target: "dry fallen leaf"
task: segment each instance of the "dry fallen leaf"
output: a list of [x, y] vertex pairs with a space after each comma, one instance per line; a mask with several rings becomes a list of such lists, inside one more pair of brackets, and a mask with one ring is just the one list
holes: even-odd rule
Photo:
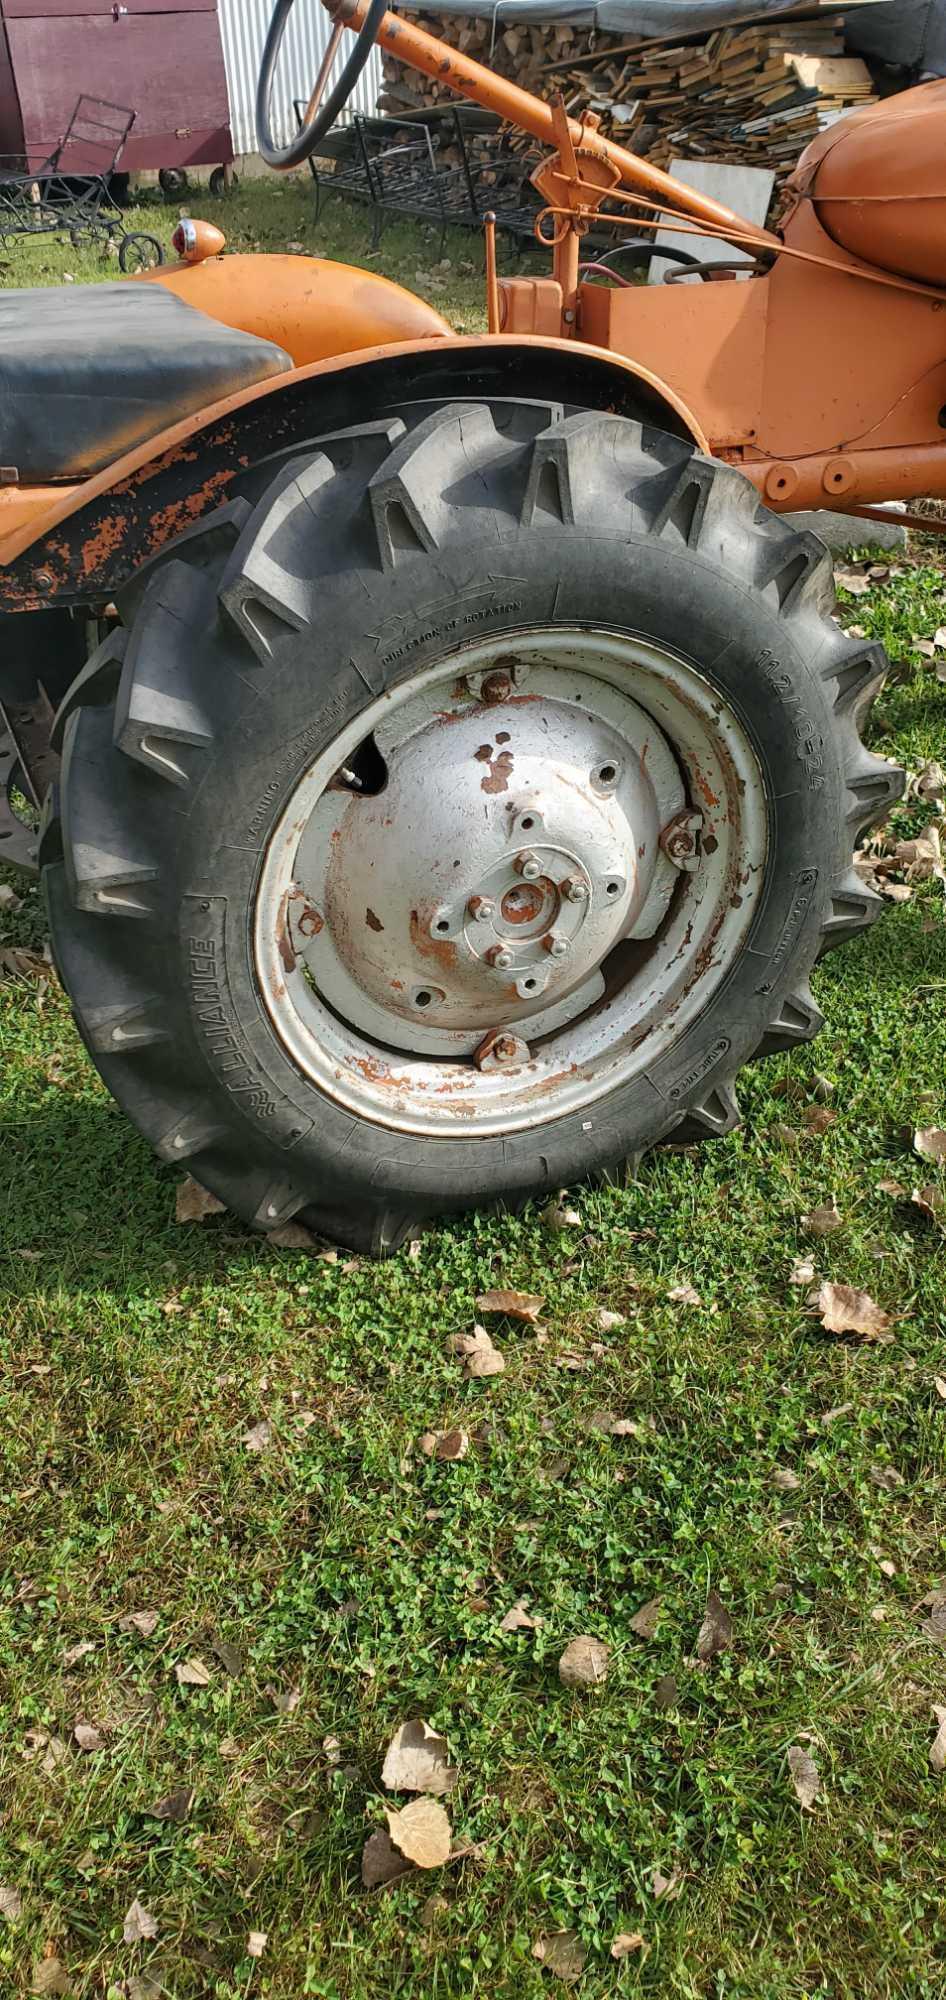
[[275, 1711], [281, 1715], [292, 1715], [301, 1703], [301, 1690], [294, 1686], [286, 1690], [277, 1690], [269, 1689]]
[[929, 1128], [915, 1130], [913, 1141], [915, 1151], [922, 1157], [940, 1164], [946, 1164], [946, 1130], [939, 1128]]
[[917, 1187], [913, 1188], [910, 1198], [912, 1205], [928, 1218], [937, 1222], [946, 1217], [946, 1198], [935, 1185], [929, 1184], [921, 1188]]
[[176, 1663], [174, 1670], [179, 1685], [186, 1686], [207, 1687], [212, 1679], [211, 1671], [199, 1656], [192, 1656], [186, 1661]]
[[817, 1207], [801, 1217], [802, 1225], [813, 1235], [822, 1237], [842, 1227], [843, 1219], [836, 1206], [833, 1204]]
[[772, 1483], [779, 1492], [792, 1492], [798, 1490], [801, 1484], [799, 1476], [790, 1468], [778, 1466], [773, 1469], [771, 1477]]
[[646, 1602], [629, 1620], [630, 1630], [645, 1640], [653, 1637], [657, 1628], [662, 1600], [657, 1596]]
[[577, 1934], [569, 1930], [562, 1930], [540, 1937], [532, 1948], [532, 1956], [540, 1962], [545, 1969], [567, 1984], [575, 1983], [583, 1972], [587, 1955], [586, 1949]]
[[158, 1935], [158, 1924], [155, 1918], [141, 1903], [136, 1897], [125, 1915], [123, 1926], [124, 1943], [131, 1944], [154, 1938]]
[[476, 1297], [475, 1304], [480, 1311], [501, 1314], [525, 1323], [534, 1324], [538, 1321], [544, 1304], [544, 1297], [502, 1289], [487, 1290]]
[[928, 1610], [929, 1616], [921, 1622], [920, 1630], [926, 1637], [946, 1648], [946, 1587], [941, 1587], [927, 1594], [916, 1609], [922, 1608]]
[[76, 1744], [82, 1751], [90, 1753], [102, 1750], [105, 1746], [105, 1739], [101, 1732], [94, 1726], [79, 1722], [75, 1725], [73, 1733]]
[[667, 1292], [668, 1299], [672, 1302], [690, 1305], [697, 1307], [702, 1305], [702, 1298], [692, 1285], [687, 1281], [674, 1286]]
[[229, 1676], [235, 1677], [242, 1673], [244, 1666], [244, 1660], [240, 1649], [233, 1644], [220, 1638], [215, 1638], [212, 1642], [212, 1648], [215, 1655]]
[[681, 1870], [673, 1868], [668, 1876], [661, 1869], [655, 1869], [651, 1876], [651, 1889], [655, 1898], [670, 1901], [676, 1900], [681, 1892], [684, 1878]]
[[425, 1456], [434, 1457], [441, 1462], [455, 1462], [466, 1458], [469, 1448], [469, 1435], [459, 1428], [442, 1433], [425, 1432], [420, 1439], [420, 1447]]
[[932, 1712], [937, 1725], [937, 1732], [929, 1752], [929, 1762], [932, 1769], [939, 1776], [946, 1770], [946, 1707], [934, 1703]]
[[253, 1453], [261, 1453], [267, 1449], [273, 1441], [274, 1433], [272, 1423], [267, 1419], [263, 1419], [242, 1435], [242, 1442], [245, 1449]]
[[423, 1869], [442, 1866], [451, 1854], [451, 1829], [446, 1810], [433, 1799], [419, 1797], [400, 1811], [385, 1808], [391, 1841], [401, 1854]]
[[147, 1638], [151, 1636], [156, 1628], [158, 1621], [158, 1612], [151, 1610], [145, 1610], [126, 1614], [118, 1620], [119, 1628], [126, 1633], [134, 1633], [143, 1638]]
[[193, 1178], [189, 1177], [177, 1185], [175, 1219], [178, 1224], [201, 1222], [209, 1216], [225, 1212], [225, 1204]]
[[252, 1931], [248, 1934], [246, 1949], [248, 1957], [258, 1960], [262, 1958], [268, 1939], [268, 1934], [260, 1931]]
[[820, 1793], [821, 1785], [820, 1775], [816, 1765], [807, 1751], [801, 1745], [793, 1745], [788, 1750], [787, 1759], [793, 1787], [803, 1809], [809, 1809]]
[[14, 1922], [20, 1917], [22, 1910], [22, 1903], [20, 1893], [15, 1886], [0, 1883], [0, 1915], [9, 1922]]
[[570, 1642], [561, 1655], [558, 1665], [559, 1679], [565, 1687], [582, 1688], [603, 1684], [607, 1677], [610, 1660], [610, 1648], [606, 1643], [588, 1635], [580, 1635]]
[[623, 1327], [626, 1323], [626, 1316], [622, 1313], [604, 1308], [600, 1308], [597, 1313], [596, 1320], [598, 1331], [607, 1332]]
[[936, 1392], [942, 1400], [946, 1401], [946, 1377], [938, 1375], [934, 1377], [934, 1385]]
[[844, 566], [838, 566], [835, 570], [835, 578], [838, 588], [843, 590], [848, 594], [856, 597], [864, 595], [870, 592], [873, 586], [869, 576], [857, 570]]
[[696, 1649], [697, 1659], [708, 1662], [731, 1644], [733, 1636], [733, 1625], [730, 1615], [716, 1591], [712, 1589], [708, 1595], [705, 1614], [697, 1638]]
[[624, 1958], [635, 1952], [644, 1948], [645, 1940], [642, 1934], [638, 1932], [620, 1933], [615, 1936], [610, 1949], [612, 1958], [619, 1960]]
[[171, 1791], [147, 1810], [152, 1817], [175, 1824], [183, 1824], [189, 1815], [194, 1795], [193, 1789], [188, 1786], [182, 1786]]
[[503, 1372], [505, 1365], [504, 1356], [494, 1345], [486, 1329], [475, 1324], [471, 1333], [456, 1335], [452, 1341], [453, 1351], [464, 1360], [464, 1373], [468, 1379], [485, 1379]]
[[75, 1666], [80, 1660], [95, 1650], [95, 1643], [89, 1639], [77, 1643], [68, 1649], [63, 1656], [62, 1664], [64, 1669], [68, 1670]]
[[620, 1417], [614, 1412], [606, 1409], [595, 1409], [587, 1420], [587, 1428], [606, 1436], [640, 1436], [640, 1427], [634, 1420]]
[[458, 1770], [450, 1765], [446, 1740], [421, 1719], [404, 1722], [397, 1730], [388, 1747], [382, 1770], [382, 1782], [387, 1789], [395, 1791], [402, 1790], [441, 1795], [453, 1791], [458, 1779]]
[[363, 1886], [370, 1889], [393, 1882], [414, 1871], [414, 1865], [394, 1847], [387, 1832], [378, 1828], [368, 1837], [362, 1854], [361, 1875]]
[[500, 1631], [511, 1632], [518, 1630], [535, 1630], [543, 1621], [541, 1617], [537, 1618], [530, 1615], [525, 1608], [526, 1598], [520, 1598], [505, 1615], [500, 1623]]
[[575, 1209], [568, 1206], [566, 1199], [567, 1190], [560, 1190], [558, 1196], [552, 1198], [540, 1212], [540, 1220], [546, 1228], [556, 1233], [571, 1228], [581, 1226], [581, 1216]]
[[450, 1903], [444, 1895], [434, 1892], [425, 1899], [418, 1916], [418, 1922], [423, 1929], [430, 1929], [436, 1926], [443, 1916], [447, 1914], [450, 1908]]
[[851, 1332], [871, 1341], [881, 1339], [893, 1323], [893, 1316], [882, 1310], [866, 1293], [848, 1285], [825, 1282], [820, 1287], [817, 1303], [823, 1327], [828, 1331], [838, 1333]]
[[837, 1113], [819, 1104], [815, 1104], [805, 1108], [802, 1114], [802, 1121], [807, 1130], [813, 1135], [820, 1136], [827, 1132], [837, 1120]]
[[814, 1263], [808, 1258], [796, 1260], [789, 1275], [789, 1283], [798, 1286], [809, 1285], [813, 1282], [815, 1275]]
[[67, 1996], [73, 1994], [72, 1982], [64, 1966], [54, 1955], [41, 1960], [35, 1965], [32, 1977], [31, 1992], [36, 1995], [46, 1995]]

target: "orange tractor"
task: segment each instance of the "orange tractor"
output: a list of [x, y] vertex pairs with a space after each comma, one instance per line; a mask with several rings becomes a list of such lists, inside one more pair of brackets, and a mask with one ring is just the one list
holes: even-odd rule
[[[271, 81], [292, 0], [278, 0], [263, 61], [258, 116], [262, 153], [278, 169], [316, 153], [376, 39], [394, 55], [516, 123], [548, 148], [535, 177], [551, 275], [499, 280], [487, 222], [488, 335], [460, 339], [432, 308], [379, 276], [312, 258], [225, 256], [218, 231], [182, 223], [178, 264], [120, 284], [0, 294], [0, 596], [5, 774], [44, 811], [38, 846], [57, 961], [85, 1044], [108, 1086], [164, 1162], [179, 1162], [259, 1230], [298, 1218], [360, 1250], [388, 1252], [427, 1216], [527, 1198], [616, 1169], [655, 1142], [726, 1134], [738, 1122], [734, 1079], [747, 1060], [806, 1041], [821, 1023], [807, 980], [818, 955], [869, 924], [879, 905], [851, 867], [856, 836], [899, 796], [901, 773], [863, 749], [857, 727], [885, 672], [880, 648], [844, 637], [834, 620], [831, 563], [820, 541], [778, 517], [788, 507], [870, 508], [897, 496], [946, 495], [946, 202], [940, 145], [946, 86], [933, 83], [836, 123], [800, 161], [781, 233], [758, 229], [573, 120], [367, 0], [343, 0], [299, 137], [281, 149], [268, 128]], [[638, 240], [662, 220], [751, 252], [748, 278], [706, 265], [682, 282], [627, 286], [582, 269], [582, 242], [603, 211]], [[30, 831], [8, 813], [0, 852], [29, 863]], [[339, 84], [325, 94], [330, 62], [347, 29], [356, 36]]]

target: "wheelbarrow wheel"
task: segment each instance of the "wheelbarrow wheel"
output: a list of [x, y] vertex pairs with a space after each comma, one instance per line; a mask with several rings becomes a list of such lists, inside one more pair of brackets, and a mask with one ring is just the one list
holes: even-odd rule
[[149, 234], [134, 233], [123, 236], [119, 248], [119, 265], [122, 272], [129, 275], [161, 266], [165, 260], [162, 246], [158, 239]]
[[724, 1137], [737, 1125], [736, 1074], [749, 1059], [809, 1041], [822, 1023], [807, 980], [820, 953], [870, 924], [882, 905], [851, 868], [854, 837], [900, 794], [903, 774], [862, 747], [857, 721], [885, 674], [881, 648], [846, 638], [834, 623], [831, 563], [823, 544], [766, 512], [743, 476], [672, 438], [611, 414], [481, 402], [409, 410], [307, 446], [253, 507], [237, 499], [179, 542], [127, 594], [128, 630], [109, 639], [65, 720], [61, 816], [43, 844], [55, 949], [85, 1042], [105, 1081], [164, 1162], [180, 1163], [257, 1229], [275, 1230], [292, 1216], [360, 1251], [386, 1253], [429, 1216], [529, 1198], [616, 1169], [659, 1141]]

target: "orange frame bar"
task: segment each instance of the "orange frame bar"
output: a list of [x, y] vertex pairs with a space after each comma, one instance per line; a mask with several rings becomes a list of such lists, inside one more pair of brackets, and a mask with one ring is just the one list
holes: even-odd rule
[[[376, 40], [391, 55], [443, 85], [518, 126], [551, 150], [558, 151], [555, 108], [457, 51], [419, 27], [387, 11], [381, 20]], [[709, 225], [725, 236], [730, 229], [771, 251], [781, 251], [781, 240], [762, 228], [756, 228], [727, 207], [686, 186], [598, 133], [594, 126], [567, 119], [567, 129], [574, 148], [608, 162], [626, 186], [666, 202], [667, 208]], [[322, 0], [332, 15], [343, 11], [346, 25], [354, 31], [363, 23], [369, 0]]]

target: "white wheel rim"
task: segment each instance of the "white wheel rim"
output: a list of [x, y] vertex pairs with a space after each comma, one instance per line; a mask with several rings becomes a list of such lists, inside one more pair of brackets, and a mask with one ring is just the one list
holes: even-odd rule
[[[278, 1040], [306, 1079], [336, 1103], [379, 1126], [420, 1135], [477, 1137], [538, 1127], [568, 1113], [589, 1111], [605, 1097], [650, 1067], [704, 1010], [742, 949], [766, 873], [767, 815], [762, 775], [743, 725], [694, 666], [641, 639], [618, 633], [557, 628], [511, 633], [458, 650], [374, 701], [301, 776], [268, 842], [255, 899], [253, 946], [257, 982]], [[370, 735], [387, 761], [387, 785], [370, 799], [330, 787]], [[695, 809], [702, 821], [694, 872], [682, 872], [659, 846], [658, 834], [683, 811]], [[491, 1028], [508, 1032], [520, 1049], [507, 1068], [473, 1057]], [[542, 906], [521, 890], [533, 859]], [[506, 700], [488, 701], [483, 692], [503, 683], [512, 682]], [[513, 961], [487, 965], [490, 950]]]

